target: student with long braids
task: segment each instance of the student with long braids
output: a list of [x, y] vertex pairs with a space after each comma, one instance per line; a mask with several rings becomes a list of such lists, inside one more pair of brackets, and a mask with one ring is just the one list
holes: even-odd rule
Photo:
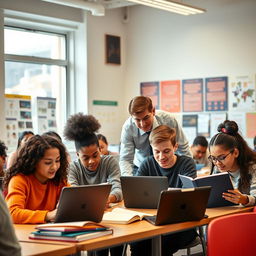
[[18, 224], [33, 223], [44, 223], [50, 221], [54, 221], [56, 213], [56, 208], [62, 188], [67, 185], [67, 172], [68, 164], [65, 146], [58, 140], [50, 136], [43, 136], [35, 135], [29, 139], [25, 145], [21, 148], [16, 162], [7, 171], [4, 181], [4, 190], [7, 192], [6, 199], [7, 204], [14, 222]]
[[210, 154], [209, 159], [213, 164], [215, 166], [213, 170], [214, 173], [219, 172], [228, 172], [232, 181], [234, 189], [222, 194], [224, 198], [229, 201], [237, 204], [241, 204], [247, 206], [255, 205], [256, 189], [256, 153], [249, 147], [247, 143], [239, 133], [237, 123], [233, 121], [226, 120], [218, 126], [218, 133], [212, 137], [209, 144], [209, 148]]
[[[78, 159], [74, 161], [70, 164], [68, 178], [69, 183], [74, 186], [92, 184], [109, 183], [113, 185], [107, 202], [107, 208], [110, 203], [115, 203], [122, 200], [122, 195], [120, 179], [120, 173], [119, 164], [113, 156], [109, 155], [101, 155], [98, 138], [95, 133], [100, 127], [99, 122], [91, 115], [85, 115], [81, 113], [77, 113], [69, 118], [64, 129], [64, 135], [66, 139], [74, 141]], [[123, 246], [119, 246], [110, 249], [112, 255], [122, 255]], [[97, 251], [97, 255], [108, 255], [108, 249]]]

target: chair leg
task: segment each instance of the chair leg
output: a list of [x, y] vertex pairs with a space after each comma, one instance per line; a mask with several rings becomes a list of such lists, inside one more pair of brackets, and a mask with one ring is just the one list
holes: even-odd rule
[[206, 243], [204, 235], [203, 227], [201, 225], [199, 228], [198, 226], [199, 232], [199, 236], [201, 241], [203, 253], [204, 256], [206, 256], [206, 250], [207, 252], [206, 247]]
[[126, 256], [126, 253], [128, 244], [124, 244], [122, 254], [122, 256]]

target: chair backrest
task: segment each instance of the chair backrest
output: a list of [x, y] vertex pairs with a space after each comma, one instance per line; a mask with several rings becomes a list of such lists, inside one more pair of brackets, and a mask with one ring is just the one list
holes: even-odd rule
[[256, 214], [252, 212], [248, 213], [244, 213], [231, 215], [218, 218], [209, 223], [208, 230], [208, 237], [207, 256], [226, 256], [230, 255], [235, 256], [239, 256], [243, 255], [250, 256], [256, 255]]

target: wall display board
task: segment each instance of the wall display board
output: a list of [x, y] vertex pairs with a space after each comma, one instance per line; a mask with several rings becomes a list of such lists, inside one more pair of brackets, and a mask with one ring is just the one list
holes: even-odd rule
[[151, 98], [152, 102], [156, 109], [159, 109], [159, 82], [144, 82], [140, 83], [140, 92], [142, 96], [147, 96]]
[[240, 111], [245, 110], [249, 112], [251, 111], [255, 111], [256, 104], [255, 103], [255, 81], [253, 76], [246, 75], [244, 76], [231, 77], [230, 79], [229, 88], [229, 110], [232, 111]]
[[254, 138], [255, 135], [256, 137], [256, 112], [252, 112], [254, 113], [246, 113], [246, 137], [250, 138]]
[[228, 109], [228, 95], [227, 97], [228, 91], [227, 93], [228, 78], [226, 77], [214, 77], [212, 78], [206, 78], [205, 81], [206, 104], [206, 111], [227, 111]]
[[192, 145], [194, 139], [197, 135], [197, 120], [198, 116], [196, 115], [183, 115], [182, 123], [183, 131], [184, 132], [189, 143], [189, 145]]
[[199, 112], [203, 111], [203, 79], [185, 79], [187, 80], [182, 80], [182, 90], [183, 108], [183, 112]]
[[56, 114], [56, 98], [44, 97], [37, 97], [36, 100], [36, 108], [37, 112], [36, 116], [37, 120], [37, 131], [40, 135], [41, 134], [48, 131], [57, 131]]
[[210, 137], [210, 114], [198, 114], [197, 125], [197, 135], [204, 136], [207, 138]]
[[181, 91], [181, 84], [180, 80], [173, 80], [171, 81], [161, 81], [160, 86], [160, 109], [163, 110], [170, 112], [180, 112], [181, 110], [181, 99], [180, 95]]
[[5, 106], [6, 128], [6, 144], [10, 151], [11, 150], [17, 147], [18, 138], [21, 132], [28, 130], [33, 131], [32, 115], [31, 108], [31, 97], [29, 96], [23, 95], [5, 94]]
[[211, 132], [210, 133], [210, 137], [212, 137], [217, 133], [218, 133], [217, 129], [219, 125], [220, 124], [225, 121], [227, 116], [226, 117], [226, 113], [212, 113], [210, 118], [211, 122], [210, 128]]

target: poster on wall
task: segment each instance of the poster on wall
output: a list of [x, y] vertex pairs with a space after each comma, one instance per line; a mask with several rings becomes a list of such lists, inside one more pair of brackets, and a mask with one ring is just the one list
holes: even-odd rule
[[29, 96], [23, 95], [5, 94], [5, 106], [6, 128], [6, 144], [10, 151], [11, 150], [17, 147], [18, 138], [22, 132], [28, 130], [33, 131], [32, 115], [31, 108], [31, 97]]
[[189, 145], [192, 145], [194, 139], [197, 135], [197, 120], [198, 116], [196, 115], [183, 115], [182, 124], [183, 130], [186, 137], [189, 143]]
[[250, 138], [254, 138], [256, 135], [256, 131], [255, 127], [256, 121], [256, 112], [251, 112], [253, 113], [246, 113], [246, 137]]
[[217, 129], [219, 125], [219, 124], [223, 123], [226, 119], [226, 113], [212, 113], [211, 116], [210, 121], [211, 119], [210, 131], [211, 129], [211, 137], [212, 137], [217, 133], [218, 133]]
[[181, 90], [181, 84], [180, 80], [172, 80], [168, 81], [161, 81], [160, 86], [160, 96], [161, 100], [160, 101], [160, 109], [163, 110], [174, 113], [180, 112], [181, 110], [181, 100], [180, 96]]
[[227, 119], [230, 120], [235, 121], [238, 125], [239, 131], [242, 136], [245, 137], [246, 133], [246, 117], [245, 112], [229, 112], [228, 115]]
[[183, 108], [183, 112], [199, 112], [203, 111], [203, 79], [185, 79], [187, 80], [182, 80], [182, 90]]
[[240, 111], [244, 110], [249, 112], [250, 111], [255, 111], [255, 105], [256, 107], [255, 100], [255, 81], [253, 76], [246, 75], [244, 76], [239, 76], [230, 78], [229, 95], [229, 110], [232, 111]]
[[206, 78], [205, 81], [206, 104], [206, 111], [227, 111], [228, 107], [228, 102], [227, 104], [228, 99], [227, 94], [228, 94], [227, 90], [228, 78], [226, 77], [214, 77], [212, 78]]
[[37, 116], [36, 114], [37, 120], [37, 131], [40, 135], [41, 134], [48, 131], [57, 131], [56, 114], [56, 98], [44, 97], [38, 97], [36, 98], [37, 112]]
[[159, 82], [141, 82], [140, 85], [140, 92], [142, 96], [147, 96], [151, 98], [153, 105], [157, 109], [159, 109]]
[[207, 138], [210, 137], [210, 114], [198, 114], [197, 125], [198, 130], [197, 131], [197, 135], [204, 136]]

